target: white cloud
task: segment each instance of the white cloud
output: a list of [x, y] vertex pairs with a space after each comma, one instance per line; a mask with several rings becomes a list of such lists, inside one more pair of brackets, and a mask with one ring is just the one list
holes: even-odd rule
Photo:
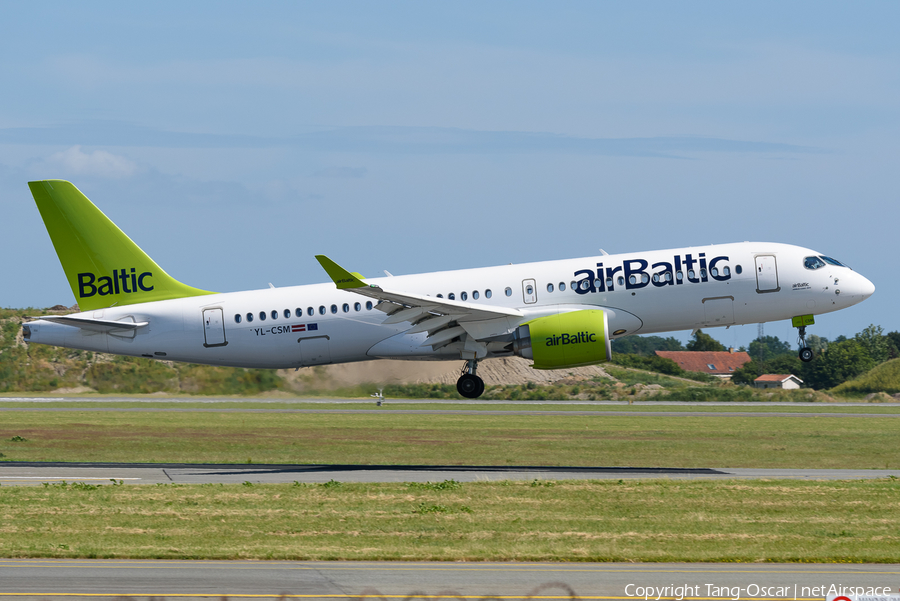
[[49, 164], [61, 167], [69, 175], [83, 175], [117, 179], [130, 177], [137, 172], [137, 164], [127, 158], [101, 150], [96, 150], [90, 153], [83, 151], [80, 145], [75, 145], [64, 151], [53, 154], [46, 160]]

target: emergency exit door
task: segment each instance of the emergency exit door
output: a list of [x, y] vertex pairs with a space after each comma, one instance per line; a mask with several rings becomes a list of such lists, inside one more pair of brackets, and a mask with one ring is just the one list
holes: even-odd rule
[[536, 303], [536, 284], [534, 279], [527, 279], [522, 282], [523, 297], [524, 303], [529, 304]]

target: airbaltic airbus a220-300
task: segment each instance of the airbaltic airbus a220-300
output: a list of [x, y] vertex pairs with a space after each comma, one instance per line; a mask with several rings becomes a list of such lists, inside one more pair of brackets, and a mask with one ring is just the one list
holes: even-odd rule
[[813, 250], [785, 244], [750, 242], [643, 252], [372, 279], [348, 271], [323, 255], [316, 257], [334, 283], [217, 294], [188, 286], [170, 277], [72, 184], [58, 179], [28, 183], [81, 311], [67, 316], [43, 316], [23, 325], [25, 341], [114, 354], [236, 367], [290, 368], [375, 359], [464, 360], [466, 364], [457, 386], [462, 396], [476, 399], [484, 390], [484, 381], [475, 373], [479, 359], [517, 355], [532, 360], [535, 369], [557, 369], [597, 364], [610, 360], [610, 339], [641, 333], [654, 333], [791, 319], [800, 330], [800, 359], [813, 359], [803, 337], [814, 316], [858, 304], [875, 292], [872, 282], [836, 260]]

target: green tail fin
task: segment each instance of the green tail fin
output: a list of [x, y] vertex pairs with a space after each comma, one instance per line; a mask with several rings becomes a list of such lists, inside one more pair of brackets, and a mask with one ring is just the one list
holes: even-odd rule
[[174, 279], [164, 271], [69, 181], [58, 180], [45, 180], [28, 183], [73, 292], [82, 311], [154, 301], [202, 295], [213, 293], [188, 286]]

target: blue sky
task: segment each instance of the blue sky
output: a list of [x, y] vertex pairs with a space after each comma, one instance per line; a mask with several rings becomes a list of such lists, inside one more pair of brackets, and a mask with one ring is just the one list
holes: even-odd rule
[[[885, 2], [621, 2], [485, 2], [29, 3], [0, 1], [0, 202], [4, 219], [0, 243], [0, 306], [72, 305], [73, 297], [25, 183], [31, 179], [69, 178], [173, 276], [200, 288], [225, 291], [320, 282], [326, 279], [313, 256], [321, 252], [363, 274], [398, 274], [580, 256], [749, 240], [788, 242], [817, 249], [849, 264], [876, 283], [876, 294], [860, 306], [820, 318], [811, 332], [829, 338], [853, 334], [872, 322], [899, 331], [896, 237], [900, 186], [900, 63], [900, 4]], [[728, 345], [745, 345], [757, 334], [755, 325], [709, 332]], [[773, 323], [765, 332], [794, 341], [789, 323]]]

